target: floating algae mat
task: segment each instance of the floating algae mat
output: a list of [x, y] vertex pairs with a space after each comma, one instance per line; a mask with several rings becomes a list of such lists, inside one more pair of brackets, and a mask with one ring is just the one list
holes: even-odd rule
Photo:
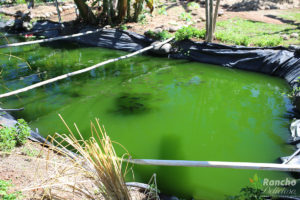
[[[144, 56], [138, 56], [130, 59], [114, 63], [82, 75], [58, 82], [12, 97], [1, 100], [4, 108], [14, 108], [25, 107], [24, 111], [15, 113], [16, 117], [29, 121], [32, 128], [38, 128], [43, 137], [56, 132], [65, 133], [66, 129], [57, 114], [62, 115], [68, 124], [76, 122], [86, 139], [90, 136], [90, 120], [99, 117], [111, 138], [125, 146], [133, 158], [150, 159], [165, 159], [255, 162], [278, 162], [278, 157], [290, 155], [293, 151], [292, 147], [286, 144], [289, 134], [288, 128], [292, 114], [291, 103], [282, 93], [290, 92], [289, 86], [281, 79], [250, 72], [235, 70], [212, 65], [191, 62], [183, 60], [173, 60]], [[95, 64], [102, 61], [125, 54], [124, 52], [98, 48], [88, 48], [60, 42], [49, 46], [30, 46], [1, 50], [2, 53], [12, 53], [27, 60], [31, 66], [30, 70], [24, 62], [15, 58], [1, 55], [2, 81], [1, 93], [19, 88], [62, 74]], [[237, 195], [240, 189], [251, 185], [250, 179], [257, 175], [261, 179], [281, 180], [291, 176], [287, 173], [229, 169], [174, 167], [142, 166], [134, 165], [135, 181], [147, 183], [154, 172], [157, 174], [158, 187], [163, 193], [177, 195], [178, 197], [200, 199], [224, 199], [226, 195]]]

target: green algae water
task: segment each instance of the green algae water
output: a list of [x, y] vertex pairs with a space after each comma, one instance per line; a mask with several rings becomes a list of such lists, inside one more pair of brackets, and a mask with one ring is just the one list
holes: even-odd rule
[[[98, 117], [111, 138], [125, 146], [133, 158], [146, 159], [159, 159], [221, 161], [256, 162], [277, 163], [279, 157], [293, 154], [293, 147], [286, 144], [289, 134], [289, 128], [292, 104], [283, 94], [290, 90], [288, 85], [281, 79], [260, 74], [181, 60], [174, 60], [145, 56], [137, 56], [133, 58], [111, 64], [85, 74], [70, 78], [10, 98], [2, 99], [2, 107], [9, 108], [25, 107], [24, 111], [15, 113], [16, 117], [25, 119], [33, 129], [37, 128], [43, 136], [57, 132], [66, 134], [66, 129], [57, 114], [61, 114], [69, 125], [76, 123], [84, 137], [90, 137], [90, 121]], [[11, 53], [24, 59], [30, 64], [30, 69], [24, 61], [2, 54], [0, 64], [2, 70], [1, 93], [27, 86], [40, 81], [89, 66], [108, 59], [124, 55], [124, 52], [99, 48], [82, 47], [61, 42], [45, 46], [35, 45], [1, 50], [2, 53]], [[135, 181], [147, 183], [153, 174], [156, 173], [158, 186], [161, 192], [189, 199], [223, 199], [228, 195], [237, 195], [240, 189], [250, 185], [254, 177], [280, 180], [291, 177], [288, 173], [230, 169], [173, 167], [147, 166], [133, 166]], [[132, 176], [128, 175], [128, 180], [132, 181]]]

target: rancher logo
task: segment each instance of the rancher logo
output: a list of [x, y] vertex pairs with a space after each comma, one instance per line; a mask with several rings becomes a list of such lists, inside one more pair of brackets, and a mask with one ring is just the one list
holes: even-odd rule
[[289, 178], [281, 179], [276, 179], [262, 178], [264, 179], [259, 178], [257, 174], [256, 174], [252, 177], [254, 178], [249, 178], [249, 180], [253, 188], [262, 190], [264, 195], [275, 196], [297, 196], [296, 185], [298, 180]]

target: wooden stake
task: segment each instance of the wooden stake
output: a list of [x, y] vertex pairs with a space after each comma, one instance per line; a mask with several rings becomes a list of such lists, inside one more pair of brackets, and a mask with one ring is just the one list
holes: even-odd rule
[[28, 91], [42, 86], [48, 84], [67, 78], [73, 76], [87, 72], [100, 67], [101, 66], [114, 62], [128, 58], [142, 53], [154, 48], [154, 47], [163, 45], [164, 44], [169, 42], [175, 38], [173, 37], [166, 40], [164, 41], [147, 47], [132, 53], [116, 58], [105, 61], [89, 67], [76, 71], [72, 72], [47, 80], [28, 86], [24, 88], [13, 91], [6, 93], [0, 95], [0, 98], [2, 98], [14, 95]]

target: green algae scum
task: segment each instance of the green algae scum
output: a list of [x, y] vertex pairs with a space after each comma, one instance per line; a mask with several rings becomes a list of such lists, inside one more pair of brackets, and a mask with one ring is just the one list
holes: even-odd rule
[[[260, 74], [181, 60], [174, 60], [145, 56], [139, 56], [108, 65], [93, 71], [39, 88], [13, 97], [2, 99], [2, 107], [9, 108], [25, 107], [24, 111], [15, 113], [15, 117], [27, 120], [33, 129], [38, 128], [40, 133], [45, 137], [49, 134], [68, 133], [57, 114], [62, 115], [68, 124], [76, 123], [86, 138], [90, 136], [90, 121], [96, 117], [100, 119], [111, 138], [125, 146], [133, 158], [152, 159], [257, 162], [276, 163], [278, 158], [293, 153], [292, 147], [286, 144], [289, 134], [290, 119], [293, 115], [291, 101], [282, 94], [290, 91], [288, 84], [281, 79]], [[126, 52], [98, 48], [82, 47], [72, 44], [59, 42], [46, 46], [33, 45], [9, 49], [2, 49], [1, 53], [12, 54], [28, 61], [30, 68], [21, 60], [1, 54], [0, 66], [2, 70], [1, 93], [20, 88], [69, 72], [93, 65], [102, 61], [124, 55]], [[255, 177], [279, 180], [291, 178], [290, 174], [282, 172], [208, 168], [141, 166], [133, 166], [135, 181], [147, 183], [154, 172], [157, 174], [158, 187], [161, 192], [189, 199], [223, 199], [228, 195], [237, 195], [241, 189], [252, 184], [250, 180]], [[132, 181], [132, 175], [128, 175], [128, 181]]]

